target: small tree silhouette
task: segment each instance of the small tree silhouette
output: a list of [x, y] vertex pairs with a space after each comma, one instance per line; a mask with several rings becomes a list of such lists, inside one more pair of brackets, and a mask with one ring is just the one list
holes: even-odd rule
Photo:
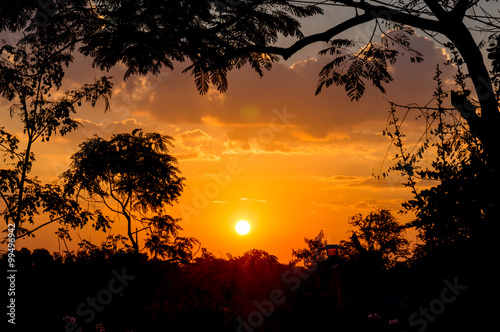
[[[38, 178], [30, 175], [35, 162], [34, 143], [49, 141], [56, 134], [63, 136], [79, 127], [80, 123], [74, 117], [78, 108], [88, 102], [93, 108], [101, 98], [107, 104], [111, 94], [112, 84], [107, 77], [103, 77], [90, 84], [85, 84], [76, 89], [60, 93], [65, 69], [73, 60], [70, 47], [60, 46], [59, 41], [42, 34], [23, 40], [14, 46], [0, 42], [0, 96], [10, 102], [9, 112], [11, 117], [19, 117], [22, 124], [25, 138], [21, 141], [17, 136], [0, 126], [0, 152], [3, 162], [0, 171], [0, 195], [2, 206], [0, 213], [7, 223], [11, 222], [15, 225], [14, 236], [19, 238], [32, 235], [39, 228], [56, 221], [62, 224], [83, 225], [88, 221], [88, 216], [81, 212], [76, 204], [66, 197], [57, 184], [43, 184]], [[30, 230], [25, 228], [26, 224], [34, 224], [41, 209], [49, 215], [49, 221]]]
[[327, 255], [325, 250], [326, 242], [324, 235], [323, 230], [321, 230], [317, 237], [313, 239], [304, 238], [304, 242], [307, 244], [307, 248], [303, 249], [292, 249], [292, 259], [290, 263], [295, 264], [302, 262], [307, 267], [311, 267], [315, 264], [319, 262], [323, 261], [327, 259]]
[[341, 241], [342, 252], [344, 257], [349, 260], [363, 260], [370, 264], [374, 264], [380, 267], [390, 267], [394, 265], [398, 259], [407, 258], [409, 254], [408, 248], [409, 244], [408, 240], [404, 236], [404, 228], [400, 226], [389, 210], [385, 209], [382, 209], [372, 212], [364, 218], [360, 213], [351, 217], [348, 223], [356, 229], [350, 231], [351, 234], [350, 241]]
[[[140, 252], [137, 235], [138, 231], [133, 232], [133, 224], [138, 222], [147, 235], [145, 247], [156, 256], [161, 256], [165, 258], [186, 260], [196, 241], [192, 238], [176, 238], [181, 227], [175, 224], [181, 219], [175, 219], [165, 214], [165, 207], [176, 202], [182, 191], [184, 178], [180, 176], [176, 158], [168, 154], [168, 145], [172, 146], [172, 137], [156, 133], [143, 133], [140, 129], [136, 129], [130, 134], [126, 133], [114, 135], [109, 141], [97, 136], [82, 143], [79, 151], [72, 156], [71, 168], [62, 175], [67, 192], [91, 202], [104, 205], [111, 212], [124, 217], [127, 223], [127, 234], [135, 253]], [[112, 221], [102, 210], [96, 209], [97, 220], [93, 225], [96, 230], [109, 228]], [[151, 217], [151, 212], [156, 215]]]

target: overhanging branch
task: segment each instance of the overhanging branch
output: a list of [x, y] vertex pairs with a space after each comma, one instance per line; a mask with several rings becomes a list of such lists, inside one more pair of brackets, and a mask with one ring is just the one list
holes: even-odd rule
[[299, 40], [289, 47], [285, 48], [277, 47], [265, 47], [266, 51], [261, 53], [270, 53], [280, 55], [286, 60], [294, 54], [303, 48], [313, 43], [318, 42], [328, 42], [332, 38], [337, 35], [351, 28], [364, 23], [368, 22], [374, 18], [370, 13], [366, 13], [362, 15], [356, 16], [341, 23], [321, 33], [311, 35]]
[[337, 2], [351, 8], [361, 9], [365, 12], [361, 15], [357, 15], [323, 32], [304, 37], [288, 47], [264, 46], [254, 45], [238, 49], [227, 53], [227, 59], [234, 59], [245, 54], [254, 53], [264, 53], [278, 55], [282, 56], [286, 60], [303, 48], [316, 42], [327, 42], [337, 35], [351, 28], [370, 21], [374, 19], [383, 19], [397, 23], [407, 25], [424, 30], [443, 33], [443, 28], [441, 23], [437, 20], [428, 19], [406, 13], [400, 10], [380, 5], [374, 5], [363, 2], [354, 2], [351, 0], [338, 0]]

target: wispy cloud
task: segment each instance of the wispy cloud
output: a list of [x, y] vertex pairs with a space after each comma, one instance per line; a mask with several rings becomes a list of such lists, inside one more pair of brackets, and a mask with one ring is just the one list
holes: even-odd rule
[[254, 202], [263, 203], [267, 203], [267, 200], [262, 199], [258, 199], [242, 197], [240, 199], [241, 201]]

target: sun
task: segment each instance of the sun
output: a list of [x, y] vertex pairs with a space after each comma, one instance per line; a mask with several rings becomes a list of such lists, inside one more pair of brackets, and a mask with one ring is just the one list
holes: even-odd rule
[[250, 225], [247, 221], [243, 220], [241, 220], [237, 222], [235, 226], [236, 232], [241, 235], [243, 235], [247, 234], [250, 230], [251, 226]]

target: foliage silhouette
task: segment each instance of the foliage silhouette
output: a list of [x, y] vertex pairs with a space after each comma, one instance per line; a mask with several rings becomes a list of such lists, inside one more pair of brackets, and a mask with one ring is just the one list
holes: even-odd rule
[[[315, 42], [327, 42], [330, 46], [320, 54], [337, 55], [335, 59], [322, 70], [317, 88], [318, 93], [324, 85], [343, 85], [352, 99], [360, 99], [368, 81], [384, 92], [384, 85], [392, 80], [388, 67], [395, 61], [397, 54], [408, 53], [412, 62], [422, 61], [422, 54], [411, 47], [410, 40], [415, 28], [428, 33], [436, 40], [439, 34], [451, 42], [442, 44], [458, 57], [465, 68], [462, 74], [474, 84], [479, 112], [472, 107], [471, 93], [455, 94], [454, 106], [460, 110], [472, 133], [482, 142], [487, 162], [490, 192], [500, 184], [500, 153], [497, 148], [500, 142], [496, 129], [500, 123], [497, 100], [499, 81], [499, 19], [487, 13], [477, 14], [482, 7], [477, 1], [463, 0], [446, 1], [430, 0], [402, 3], [375, 1], [332, 0], [324, 3], [353, 9], [353, 16], [320, 33], [304, 36], [297, 18], [309, 17], [323, 12], [318, 6], [299, 4], [282, 0], [264, 0], [228, 2], [209, 0], [193, 2], [164, 1], [146, 2], [100, 0], [92, 2], [78, 0], [47, 7], [42, 3], [30, 0], [5, 9], [6, 15], [0, 19], [0, 29], [8, 31], [21, 31], [24, 35], [22, 43], [37, 41], [51, 50], [56, 49], [54, 56], [61, 63], [70, 63], [69, 51], [75, 50], [77, 43], [82, 46], [77, 50], [94, 58], [94, 65], [107, 70], [119, 62], [125, 63], [128, 69], [126, 75], [151, 73], [158, 74], [162, 67], [172, 68], [174, 61], [190, 60], [191, 64], [184, 70], [193, 74], [195, 83], [201, 93], [206, 93], [211, 83], [220, 91], [227, 91], [227, 73], [248, 63], [261, 75], [280, 56], [287, 59], [301, 49]], [[375, 22], [374, 29], [362, 42], [336, 38], [341, 32], [371, 21]], [[474, 41], [472, 31], [485, 32], [489, 37], [486, 51], [493, 64], [490, 74], [481, 51], [481, 46]], [[300, 39], [288, 47], [274, 46], [280, 34]], [[0, 84], [6, 98], [12, 97], [8, 81], [4, 80]], [[53, 66], [59, 78], [63, 73], [58, 66]], [[383, 33], [378, 44], [375, 39], [378, 33]], [[392, 31], [388, 34], [383, 28], [384, 23]], [[41, 23], [42, 13], [49, 17]], [[491, 211], [498, 217], [500, 212], [496, 209]], [[5, 43], [4, 49], [15, 47]]]
[[292, 249], [292, 260], [289, 262], [292, 264], [296, 264], [301, 263], [305, 266], [310, 268], [319, 262], [323, 261], [327, 259], [326, 251], [325, 250], [326, 242], [322, 229], [319, 234], [314, 239], [310, 239], [304, 238], [304, 242], [307, 244], [307, 248], [301, 249]]
[[[104, 244], [100, 246], [84, 245], [76, 252], [53, 256], [45, 249], [30, 251], [26, 249], [16, 253], [19, 263], [23, 265], [26, 273], [18, 276], [18, 287], [24, 287], [24, 292], [17, 297], [21, 318], [25, 318], [26, 309], [24, 303], [31, 298], [31, 304], [39, 309], [29, 315], [32, 319], [19, 319], [20, 328], [36, 328], [46, 331], [62, 331], [64, 327], [63, 317], [68, 316], [76, 318], [76, 323], [84, 330], [93, 330], [97, 323], [102, 323], [107, 330], [151, 331], [162, 328], [193, 331], [204, 327], [211, 330], [233, 331], [237, 328], [237, 316], [245, 317], [256, 308], [252, 302], [265, 300], [273, 289], [283, 289], [282, 274], [288, 267], [279, 263], [273, 255], [261, 250], [253, 249], [238, 257], [216, 258], [205, 250], [205, 255], [188, 264], [181, 265], [137, 255], [127, 250], [115, 249]], [[121, 272], [122, 268], [135, 277], [119, 296], [114, 297], [112, 302], [96, 314], [95, 319], [89, 323], [84, 322], [88, 316], [75, 309], [81, 302], [96, 295], [103, 286], [108, 286], [111, 269]], [[0, 261], [1, 268], [5, 267], [8, 256], [4, 255]], [[276, 326], [276, 318], [271, 317], [268, 324]], [[276, 308], [276, 317], [286, 308]], [[65, 290], [54, 292], [54, 288]]]
[[[178, 237], [178, 231], [183, 229], [177, 224], [181, 219], [175, 219], [165, 214], [167, 205], [171, 205], [176, 202], [183, 189], [184, 181], [177, 166], [177, 160], [168, 153], [168, 146], [172, 145], [172, 138], [158, 133], [144, 133], [137, 128], [130, 134], [115, 134], [109, 141], [99, 137], [90, 138], [80, 145], [80, 150], [72, 156], [71, 168], [62, 175], [66, 192], [70, 195], [82, 198], [90, 202], [101, 204], [112, 213], [125, 218], [129, 240], [135, 252], [139, 253], [138, 231], [133, 232], [133, 225], [139, 224], [146, 233], [145, 247], [154, 255], [174, 260], [189, 261], [192, 249], [197, 242], [194, 238]], [[95, 209], [96, 221], [92, 226], [96, 229], [105, 231], [111, 227], [112, 219], [99, 209]]]
[[[322, 41], [331, 44], [321, 53], [338, 56], [321, 71], [317, 89], [318, 94], [324, 86], [337, 85], [344, 86], [349, 96], [357, 101], [363, 95], [367, 81], [384, 92], [384, 85], [393, 80], [387, 67], [395, 62], [397, 54], [408, 54], [412, 62], [423, 61], [423, 55], [411, 47], [410, 40], [415, 28], [426, 33], [439, 42], [438, 36], [450, 41], [442, 44], [455, 54], [465, 66], [464, 77], [471, 81], [478, 97], [477, 104], [480, 112], [469, 106], [474, 104], [466, 93], [454, 101], [454, 107], [460, 110], [472, 133], [481, 140], [488, 164], [491, 191], [500, 184], [500, 153], [498, 149], [500, 138], [496, 130], [500, 125], [500, 116], [497, 103], [499, 68], [498, 64], [500, 19], [486, 13], [477, 14], [482, 8], [477, 1], [464, 0], [448, 1], [429, 0], [407, 2], [334, 0], [325, 2], [325, 5], [336, 5], [353, 9], [351, 17], [322, 32], [308, 36], [302, 36], [299, 23], [290, 16], [304, 17], [321, 13], [320, 8], [294, 6], [288, 1], [240, 1], [237, 6], [227, 8], [216, 15], [212, 15], [213, 2], [207, 1], [181, 8], [190, 24], [183, 24], [181, 36], [169, 35], [168, 43], [154, 43], [150, 53], [155, 58], [139, 59], [137, 50], [126, 48], [123, 42], [112, 50], [101, 47], [104, 35], [125, 39], [120, 32], [120, 18], [116, 13], [131, 13], [126, 22], [132, 21], [143, 24], [147, 28], [128, 34], [133, 39], [142, 38], [141, 42], [131, 44], [138, 47], [151, 38], [162, 36], [160, 29], [172, 22], [173, 26], [180, 26], [170, 17], [148, 14], [151, 8], [137, 4], [134, 11], [130, 10], [128, 1], [116, 6], [106, 6], [106, 1], [99, 2], [98, 11], [102, 11], [104, 24], [110, 22], [106, 28], [89, 37], [83, 51], [93, 56], [97, 65], [108, 69], [119, 59], [125, 60], [131, 72], [157, 72], [161, 65], [172, 66], [162, 57], [169, 53], [174, 60], [184, 60], [183, 54], [194, 63], [185, 70], [191, 72], [194, 77], [196, 86], [201, 93], [206, 93], [211, 82], [220, 91], [225, 91], [227, 87], [226, 73], [248, 61], [261, 76], [262, 68], [269, 69], [279, 55], [286, 59], [301, 49], [313, 43]], [[342, 33], [349, 29], [371, 21], [375, 22], [374, 29], [362, 42], [336, 38]], [[481, 51], [481, 46], [475, 42], [471, 31], [483, 32], [489, 35], [487, 54], [493, 65], [490, 73]], [[275, 47], [278, 33], [301, 38], [289, 47]], [[159, 12], [170, 4], [166, 1], [155, 7]], [[375, 40], [378, 33], [382, 34], [379, 44]], [[392, 32], [387, 33], [383, 28], [383, 23]], [[182, 46], [170, 48], [171, 44]], [[181, 41], [169, 43], [173, 39]], [[196, 22], [190, 21], [195, 16]], [[495, 216], [500, 216], [496, 209]], [[187, 31], [188, 26], [193, 30]]]
[[[463, 245], [471, 238], [478, 243], [490, 243], [486, 240], [496, 227], [496, 195], [485, 190], [490, 179], [483, 145], [471, 132], [470, 128], [454, 109], [444, 108], [443, 103], [448, 94], [444, 89], [439, 66], [434, 77], [437, 85], [432, 102], [423, 107], [416, 105], [408, 107], [392, 104], [388, 126], [384, 133], [392, 139], [391, 145], [395, 148], [393, 166], [389, 167], [389, 172], [398, 172], [408, 180], [403, 184], [411, 189], [414, 197], [403, 204], [404, 210], [415, 214], [415, 219], [405, 226], [418, 229], [421, 242], [417, 247], [416, 256], [427, 255], [450, 246]], [[412, 111], [417, 113], [419, 118], [427, 123], [425, 133], [415, 145], [406, 142], [403, 128], [404, 120]], [[419, 189], [419, 181], [423, 180], [431, 181], [436, 184], [429, 188]], [[458, 87], [465, 87], [461, 74], [456, 74], [456, 83]], [[460, 90], [456, 93], [466, 94], [467, 90]], [[404, 116], [399, 116], [402, 111]]]
[[[409, 243], [404, 234], [405, 228], [398, 223], [396, 219], [388, 209], [381, 209], [372, 212], [364, 218], [360, 213], [349, 218], [349, 223], [354, 229], [349, 231], [350, 235], [350, 240], [340, 242], [340, 251], [339, 256], [343, 262], [359, 262], [365, 265], [369, 265], [375, 268], [393, 268], [397, 261], [409, 258]], [[292, 249], [292, 257], [291, 264], [295, 264], [302, 263], [305, 267], [310, 268], [320, 263], [329, 260], [325, 249], [327, 244], [322, 229], [316, 238], [312, 239], [303, 238], [308, 248], [300, 249]]]
[[[103, 77], [90, 84], [85, 84], [78, 88], [66, 91], [58, 97], [54, 96], [62, 86], [65, 68], [74, 60], [71, 53], [74, 49], [74, 45], [69, 45], [58, 39], [64, 36], [63, 30], [52, 36], [48, 30], [41, 27], [37, 33], [23, 39], [13, 46], [3, 41], [0, 45], [0, 95], [13, 104], [9, 107], [10, 117], [19, 117], [23, 125], [23, 133], [27, 137], [21, 148], [19, 138], [0, 126], [0, 148], [5, 166], [0, 171], [0, 194], [5, 207], [1, 214], [7, 223], [12, 222], [15, 226], [14, 233], [16, 237], [32, 236], [34, 231], [45, 225], [56, 221], [62, 224], [78, 227], [87, 223], [90, 216], [81, 210], [79, 206], [66, 195], [57, 184], [44, 184], [38, 179], [30, 175], [35, 158], [32, 147], [36, 141], [48, 141], [56, 134], [63, 136], [79, 127], [79, 123], [74, 118], [77, 109], [85, 102], [94, 107], [100, 98], [107, 102], [111, 95], [112, 84], [107, 77]], [[35, 223], [34, 217], [41, 211], [48, 213], [50, 221], [29, 231], [25, 225]], [[16, 23], [2, 21], [9, 27]]]
[[[188, 60], [193, 64], [185, 70], [191, 72], [200, 91], [206, 94], [209, 81], [221, 91], [227, 90], [226, 72], [233, 68], [241, 68], [246, 62], [262, 76], [263, 69], [270, 69], [275, 57], [259, 52], [249, 51], [220, 65], [219, 58], [235, 49], [260, 46], [276, 42], [279, 35], [298, 37], [303, 36], [297, 19], [322, 13], [320, 7], [296, 5], [283, 0], [269, 0], [226, 2], [218, 0], [207, 0], [194, 2], [165, 0], [152, 2], [140, 2], [125, 0], [118, 1], [100, 0], [89, 3], [85, 0], [57, 3], [57, 5], [46, 9], [43, 3], [28, 1], [22, 6], [14, 6], [5, 10], [6, 15], [0, 19], [0, 30], [29, 32], [30, 36], [47, 31], [54, 33], [62, 42], [69, 42], [68, 47], [74, 48], [78, 42], [80, 46], [79, 51], [94, 58], [94, 66], [107, 70], [121, 61], [128, 67], [125, 77], [135, 74], [158, 73], [162, 67], [173, 68], [173, 61], [182, 62]], [[50, 9], [50, 18], [40, 22], [47, 9]]]
[[[496, 185], [495, 174], [485, 149], [485, 143], [474, 134], [474, 124], [464, 119], [467, 110], [475, 109], [467, 99], [470, 94], [466, 87], [465, 81], [466, 77], [461, 70], [462, 63], [456, 52], [450, 63], [456, 64], [457, 72], [455, 79], [457, 90], [445, 91], [439, 66], [436, 69], [435, 79], [437, 86], [432, 100], [423, 107], [415, 104], [405, 105], [398, 105], [392, 102], [387, 129], [384, 133], [392, 139], [390, 152], [393, 148], [394, 161], [388, 172], [398, 172], [408, 180], [403, 184], [410, 188], [414, 197], [403, 204], [404, 212], [414, 213], [414, 218], [403, 227], [416, 229], [420, 240], [409, 263], [411, 273], [439, 284], [442, 280], [451, 276], [458, 276], [472, 291], [468, 293], [469, 298], [457, 307], [469, 317], [459, 329], [479, 329], [478, 325], [486, 326], [493, 323], [494, 312], [490, 306], [485, 304], [491, 296], [497, 296], [498, 292], [494, 288], [494, 269], [490, 259], [499, 251], [496, 245], [498, 232], [498, 192], [491, 192], [491, 186]], [[405, 139], [405, 119], [409, 118], [417, 112], [416, 118], [425, 122], [425, 131], [416, 143]], [[435, 326], [435, 330], [452, 329], [457, 324], [447, 320], [445, 324]], [[450, 94], [453, 108], [444, 108], [444, 101]], [[430, 186], [420, 181], [430, 181]], [[462, 317], [460, 312], [453, 317]]]
[[409, 258], [409, 243], [404, 235], [404, 229], [397, 221], [390, 211], [386, 209], [381, 209], [373, 212], [364, 217], [360, 214], [353, 216], [349, 219], [349, 224], [355, 229], [350, 231], [351, 235], [349, 241], [341, 241], [341, 249], [344, 260], [351, 261], [362, 260], [365, 264], [372, 265], [377, 268], [386, 268], [393, 267], [398, 260], [403, 260]]

